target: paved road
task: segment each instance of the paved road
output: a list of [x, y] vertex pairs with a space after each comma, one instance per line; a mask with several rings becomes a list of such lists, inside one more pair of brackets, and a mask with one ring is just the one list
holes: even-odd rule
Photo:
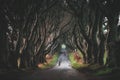
[[[58, 59], [58, 61], [56, 65], [52, 68], [44, 70], [39, 70], [41, 69], [37, 70], [32, 70], [34, 71], [28, 70], [27, 72], [23, 71], [16, 71], [18, 70], [10, 71], [9, 72], [2, 74], [4, 73], [0, 73], [0, 80], [113, 80], [117, 78], [119, 79], [119, 74], [116, 74], [118, 75], [113, 77], [111, 76], [107, 76], [99, 77], [95, 76], [97, 77], [91, 75], [87, 75], [84, 73], [79, 72], [71, 67], [68, 57], [63, 54], [61, 54]], [[60, 61], [60, 66], [59, 64]]]
[[45, 70], [36, 70], [32, 72], [28, 73], [30, 74], [26, 73], [18, 73], [20, 72], [16, 73], [12, 73], [10, 74], [9, 72], [9, 74], [5, 76], [6, 75], [2, 76], [4, 79], [1, 78], [0, 80], [87, 80], [84, 74], [81, 73], [71, 67], [68, 57], [64, 54], [61, 54], [58, 59], [58, 61], [56, 65], [56, 66], [53, 67], [53, 68]]
[[68, 58], [68, 55], [66, 54], [61, 54], [58, 59], [57, 63], [55, 64], [57, 65], [52, 68], [54, 69], [72, 69], [70, 62]]
[[56, 66], [53, 67], [53, 68], [46, 70], [44, 70], [40, 71], [42, 70], [34, 72], [32, 75], [25, 77], [27, 78], [22, 78], [22, 80], [86, 80], [84, 74], [80, 73], [76, 70], [71, 67], [70, 62], [67, 55], [63, 54], [61, 54], [58, 59], [58, 61], [56, 65]]

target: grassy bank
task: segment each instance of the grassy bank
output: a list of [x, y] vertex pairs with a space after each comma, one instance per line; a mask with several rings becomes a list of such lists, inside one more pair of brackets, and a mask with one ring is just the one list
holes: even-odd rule
[[[71, 53], [70, 52], [69, 57], [71, 64], [71, 66], [76, 69], [88, 66], [88, 64], [83, 64], [81, 60], [78, 62], [74, 59], [74, 55], [75, 54]], [[81, 54], [80, 53], [80, 55], [81, 55]], [[81, 57], [82, 59], [82, 56]]]
[[37, 66], [41, 69], [45, 69], [53, 67], [56, 63], [58, 58], [58, 54], [57, 53], [53, 55], [52, 58], [48, 59], [46, 59], [47, 63], [40, 64]]

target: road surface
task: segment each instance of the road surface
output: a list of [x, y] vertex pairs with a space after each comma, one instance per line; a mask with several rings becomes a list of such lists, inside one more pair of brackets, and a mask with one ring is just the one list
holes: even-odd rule
[[37, 70], [30, 72], [24, 73], [26, 72], [12, 72], [5, 75], [1, 75], [0, 78], [1, 78], [0, 80], [87, 80], [84, 74], [81, 73], [71, 67], [70, 62], [67, 56], [68, 55], [62, 54], [61, 54], [58, 59], [58, 61], [56, 65], [52, 68], [44, 70]]

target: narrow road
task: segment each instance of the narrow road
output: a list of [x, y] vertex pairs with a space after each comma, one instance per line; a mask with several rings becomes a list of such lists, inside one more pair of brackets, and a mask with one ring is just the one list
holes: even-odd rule
[[44, 70], [40, 71], [42, 70], [34, 72], [32, 75], [25, 77], [27, 78], [23, 78], [20, 80], [87, 80], [84, 74], [83, 74], [72, 68], [69, 60], [67, 55], [63, 54], [61, 54], [58, 59], [58, 61], [56, 65], [52, 68], [47, 70]]
[[10, 75], [10, 73], [7, 75], [3, 75], [1, 79], [0, 80], [87, 80], [84, 74], [81, 73], [71, 67], [70, 62], [67, 56], [68, 55], [62, 54], [61, 54], [58, 59], [58, 62], [57, 63], [53, 68], [45, 70], [36, 70], [32, 72], [28, 73], [30, 74], [26, 73], [21, 73], [23, 72], [19, 73], [18, 71], [18, 73], [14, 72], [16, 73], [11, 73]]
[[[4, 73], [0, 73], [0, 80], [114, 80], [115, 77], [116, 79], [116, 76], [112, 77], [113, 76], [107, 76], [99, 77], [95, 76], [97, 77], [93, 76], [84, 74], [86, 73], [79, 72], [71, 67], [70, 61], [69, 60], [67, 56], [68, 55], [62, 54], [61, 54], [58, 59], [58, 61], [54, 67], [49, 69], [41, 70], [40, 69], [36, 70], [19, 71], [18, 70], [10, 71], [6, 73], [2, 74]], [[119, 74], [117, 74], [117, 76], [118, 78], [119, 76]]]
[[52, 68], [54, 69], [72, 69], [70, 62], [68, 58], [68, 55], [66, 54], [61, 54], [58, 59], [57, 63], [55, 64], [57, 65]]

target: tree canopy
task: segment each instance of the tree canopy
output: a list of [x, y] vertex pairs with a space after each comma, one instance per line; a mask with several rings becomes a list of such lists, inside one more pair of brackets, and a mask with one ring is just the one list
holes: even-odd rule
[[[63, 43], [67, 45], [69, 49], [73, 50], [77, 48], [80, 50], [83, 55], [84, 64], [85, 63], [97, 63], [101, 65], [104, 65], [103, 58], [105, 53], [107, 52], [108, 54], [107, 61], [106, 65], [113, 66], [120, 66], [117, 60], [119, 60], [120, 56], [118, 53], [120, 52], [116, 53], [116, 48], [118, 51], [120, 40], [120, 7], [119, 9], [120, 1], [118, 0], [1, 0], [0, 3], [0, 57], [0, 67], [6, 66], [7, 67], [23, 68], [34, 67], [39, 63], [42, 63], [46, 61], [45, 59], [45, 55], [49, 53], [53, 54], [57, 51], [59, 50], [59, 46]], [[115, 50], [114, 47], [112, 51], [111, 46], [115, 46], [116, 47]]]

